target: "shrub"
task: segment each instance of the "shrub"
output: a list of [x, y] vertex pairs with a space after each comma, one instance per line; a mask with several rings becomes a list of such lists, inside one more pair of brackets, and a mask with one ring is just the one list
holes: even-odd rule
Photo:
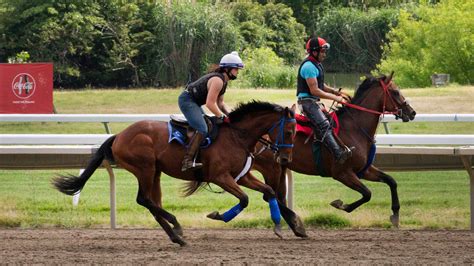
[[284, 60], [276, 55], [271, 48], [265, 47], [266, 48], [247, 49], [242, 55], [245, 67], [240, 74], [237, 84], [238, 87], [256, 87], [279, 88], [287, 88], [296, 86], [296, 74], [297, 70], [293, 67], [284, 64]]
[[465, 0], [447, 0], [434, 5], [422, 4], [412, 12], [402, 11], [400, 15], [398, 26], [392, 29], [388, 36], [390, 40], [389, 44], [384, 46], [384, 55], [383, 60], [378, 66], [378, 71], [388, 73], [392, 70], [396, 72], [395, 79], [399, 85], [407, 87], [423, 87], [430, 86], [430, 75], [437, 73], [449, 73], [452, 81], [462, 84], [471, 84], [474, 73], [474, 62], [472, 54], [474, 47], [474, 21], [471, 14], [474, 9], [474, 2]]

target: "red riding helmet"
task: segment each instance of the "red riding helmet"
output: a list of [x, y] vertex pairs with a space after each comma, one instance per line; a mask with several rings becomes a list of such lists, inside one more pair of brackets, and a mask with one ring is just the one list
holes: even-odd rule
[[309, 54], [310, 53], [314, 51], [318, 51], [318, 52], [322, 49], [327, 50], [330, 48], [330, 44], [323, 39], [323, 38], [318, 37], [316, 38], [312, 38], [307, 41], [306, 46], [306, 50]]

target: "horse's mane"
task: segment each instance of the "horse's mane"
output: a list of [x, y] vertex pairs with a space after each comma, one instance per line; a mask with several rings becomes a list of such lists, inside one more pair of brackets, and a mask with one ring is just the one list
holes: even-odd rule
[[[378, 83], [380, 79], [384, 80], [387, 76], [383, 75], [379, 77], [375, 77], [368, 75], [370, 76], [366, 76], [365, 80], [362, 82], [356, 90], [354, 96], [351, 101], [352, 104], [359, 105], [365, 97], [366, 93], [368, 92], [370, 88], [372, 88], [374, 83]], [[343, 112], [347, 110], [347, 106], [341, 106], [336, 112], [337, 115], [339, 115], [343, 113]]]
[[245, 118], [247, 115], [259, 112], [279, 112], [283, 111], [283, 107], [279, 105], [273, 104], [272, 103], [253, 100], [247, 103], [240, 103], [230, 114], [229, 112], [229, 117], [230, 121], [234, 122], [238, 122]]

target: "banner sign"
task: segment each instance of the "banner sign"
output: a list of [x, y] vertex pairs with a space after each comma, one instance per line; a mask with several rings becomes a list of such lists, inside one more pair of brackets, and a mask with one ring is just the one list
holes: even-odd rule
[[44, 114], [53, 113], [53, 63], [30, 63], [28, 64], [0, 64], [0, 114]]

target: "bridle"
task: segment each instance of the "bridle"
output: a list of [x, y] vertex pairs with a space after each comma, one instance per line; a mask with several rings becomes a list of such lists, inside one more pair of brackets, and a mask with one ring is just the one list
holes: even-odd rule
[[274, 144], [273, 142], [272, 142], [267, 139], [260, 137], [258, 141], [263, 144], [263, 146], [261, 150], [257, 152], [254, 156], [258, 155], [264, 151], [265, 149], [269, 149], [276, 153], [282, 148], [293, 148], [295, 144], [287, 144], [285, 143], [284, 132], [285, 124], [287, 123], [296, 122], [296, 118], [288, 118], [284, 115], [283, 115], [278, 122], [277, 122], [267, 131], [267, 135], [268, 134], [272, 133], [276, 128], [278, 130], [277, 134], [277, 138]]
[[[389, 91], [390, 88], [392, 84], [392, 83], [391, 79], [388, 83], [385, 83], [381, 78], [379, 81], [382, 88], [384, 92], [383, 108], [382, 112], [370, 109], [357, 105], [350, 103], [340, 102], [344, 105], [351, 108], [356, 109], [370, 113], [378, 115], [392, 114], [399, 118], [402, 116], [402, 108], [400, 107], [407, 105], [406, 99], [403, 103], [398, 103], [393, 97]], [[387, 97], [391, 104], [396, 107], [397, 111], [386, 111], [386, 109]]]

